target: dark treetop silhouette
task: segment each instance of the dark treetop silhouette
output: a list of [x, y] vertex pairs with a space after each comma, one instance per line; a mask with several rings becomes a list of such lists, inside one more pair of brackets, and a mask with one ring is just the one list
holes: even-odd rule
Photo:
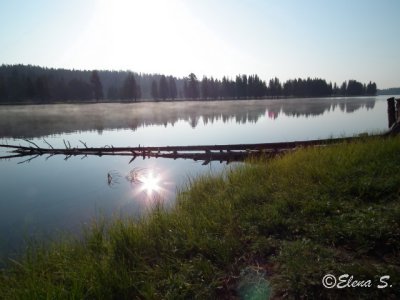
[[244, 99], [274, 97], [310, 97], [375, 95], [377, 91], [376, 83], [371, 82], [365, 85], [353, 79], [343, 83], [340, 88], [336, 83], [327, 82], [323, 79], [316, 78], [298, 79], [289, 80], [283, 83], [277, 78], [270, 79], [268, 84], [256, 75], [237, 75], [235, 79], [225, 77], [219, 79], [203, 77], [200, 81], [193, 72], [184, 78], [179, 78], [157, 74], [140, 74], [127, 71], [102, 71], [98, 70], [90, 71], [69, 70], [63, 69], [51, 69], [28, 65], [1, 65], [0, 70], [0, 104], [35, 103], [49, 103], [70, 101], [75, 102], [90, 101], [103, 99], [105, 101], [135, 101], [139, 99], [202, 99]]

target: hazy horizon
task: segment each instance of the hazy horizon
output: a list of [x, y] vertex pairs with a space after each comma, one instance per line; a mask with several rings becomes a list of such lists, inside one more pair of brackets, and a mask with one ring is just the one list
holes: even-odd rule
[[375, 81], [380, 89], [399, 87], [398, 71], [400, 67], [397, 51], [400, 41], [396, 38], [400, 33], [396, 15], [400, 10], [400, 2], [394, 0], [378, 1], [346, 1], [324, 2], [313, 0], [299, 1], [287, 0], [278, 2], [257, 0], [241, 1], [218, 1], [170, 0], [131, 1], [125, 0], [52, 1], [48, 0], [28, 1], [0, 1], [0, 64], [28, 64], [51, 68], [94, 70], [131, 70], [138, 73], [171, 75], [182, 78], [192, 72], [198, 76], [233, 77], [239, 74], [258, 74], [264, 81], [277, 76], [283, 81], [295, 78], [316, 77], [339, 83], [351, 79], [363, 82]]

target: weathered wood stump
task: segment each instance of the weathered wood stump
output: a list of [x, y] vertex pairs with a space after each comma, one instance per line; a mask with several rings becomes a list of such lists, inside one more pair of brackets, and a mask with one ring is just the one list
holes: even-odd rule
[[396, 99], [395, 98], [396, 104], [396, 122], [399, 123], [400, 121], [400, 98]]
[[388, 109], [387, 107], [388, 117], [388, 127], [391, 128], [396, 121], [396, 115], [395, 98], [393, 97], [387, 99]]

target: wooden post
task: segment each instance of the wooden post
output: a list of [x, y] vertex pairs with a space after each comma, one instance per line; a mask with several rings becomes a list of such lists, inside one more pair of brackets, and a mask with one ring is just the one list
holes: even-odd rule
[[396, 99], [395, 98], [396, 104], [396, 120], [395, 120], [398, 124], [400, 121], [400, 98]]
[[396, 121], [396, 116], [395, 103], [395, 99], [396, 98], [392, 97], [388, 99], [387, 98], [388, 108], [388, 127], [391, 128], [392, 126]]

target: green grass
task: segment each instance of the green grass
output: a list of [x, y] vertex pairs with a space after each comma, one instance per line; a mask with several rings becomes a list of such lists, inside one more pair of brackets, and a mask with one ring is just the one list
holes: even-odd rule
[[[94, 221], [82, 240], [64, 239], [43, 247], [36, 245], [17, 261], [13, 261], [0, 275], [0, 299], [208, 299], [219, 298], [264, 299], [268, 298], [351, 299], [394, 299], [400, 296], [400, 139], [367, 138], [357, 142], [325, 147], [305, 149], [270, 160], [256, 160], [219, 176], [198, 178], [191, 183], [188, 189], [179, 193], [175, 210], [167, 212], [157, 206], [153, 213], [139, 221], [130, 220]], [[353, 275], [355, 280], [372, 280], [373, 288], [325, 289], [320, 280], [328, 273], [337, 276], [344, 274]], [[392, 287], [376, 289], [382, 275], [389, 275]]]

